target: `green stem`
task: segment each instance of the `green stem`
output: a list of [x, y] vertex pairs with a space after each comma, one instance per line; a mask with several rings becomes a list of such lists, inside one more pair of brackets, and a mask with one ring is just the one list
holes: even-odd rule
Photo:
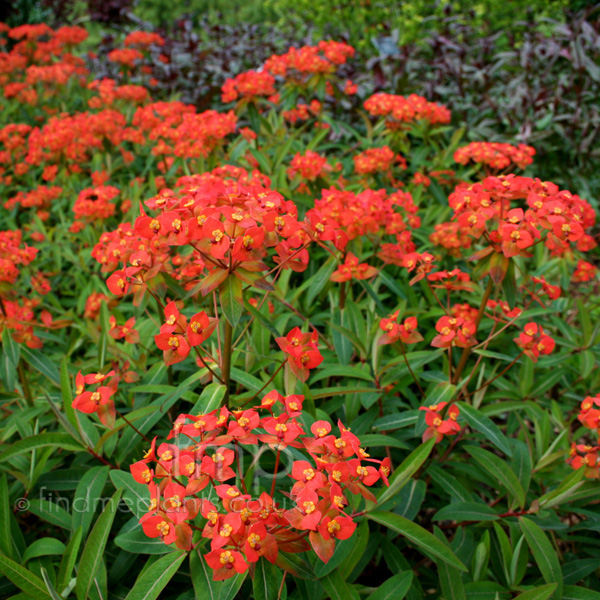
[[231, 369], [232, 342], [233, 328], [230, 322], [225, 318], [224, 336], [221, 361], [222, 361], [221, 368], [221, 376], [226, 388], [224, 399], [224, 406], [228, 407], [230, 394], [229, 393]]
[[[476, 325], [475, 334], [476, 334], [485, 311], [489, 299], [494, 286], [494, 282], [490, 276], [479, 309], [475, 325]], [[464, 348], [458, 365], [454, 375], [454, 383], [457, 383], [466, 365], [472, 349], [468, 347]]]

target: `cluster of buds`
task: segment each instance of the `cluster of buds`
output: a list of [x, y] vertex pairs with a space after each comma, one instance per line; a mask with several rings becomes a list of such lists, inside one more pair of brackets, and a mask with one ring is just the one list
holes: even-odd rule
[[525, 325], [524, 329], [514, 341], [533, 362], [537, 362], [540, 354], [545, 355], [551, 354], [555, 347], [555, 343], [554, 339], [545, 333], [542, 327], [532, 322]]
[[595, 479], [600, 478], [600, 462], [599, 458], [600, 448], [600, 413], [600, 394], [594, 397], [588, 396], [581, 403], [578, 419], [583, 426], [593, 432], [597, 439], [597, 445], [589, 445], [572, 443], [567, 463], [574, 469], [584, 468], [586, 477]]
[[399, 311], [396, 311], [388, 317], [380, 320], [380, 327], [384, 333], [379, 339], [378, 344], [383, 345], [392, 344], [399, 341], [406, 344], [413, 344], [424, 340], [417, 330], [418, 322], [416, 317], [407, 317], [402, 324], [398, 321]]
[[[130, 466], [135, 481], [148, 486], [150, 499], [148, 511], [140, 520], [145, 534], [189, 551], [193, 544], [193, 528], [201, 531], [201, 537], [210, 541], [210, 550], [205, 556], [206, 562], [214, 571], [214, 580], [223, 580], [245, 571], [262, 557], [274, 564], [280, 552], [302, 552], [313, 548], [321, 560], [327, 562], [333, 554], [337, 541], [349, 538], [355, 530], [353, 515], [346, 512], [349, 493], [374, 501], [375, 497], [368, 488], [380, 480], [388, 485], [389, 459], [373, 460], [360, 445], [360, 439], [339, 423], [340, 436], [333, 435], [331, 423], [317, 420], [310, 428], [311, 435], [306, 433], [301, 423], [303, 396], [282, 396], [275, 390], [263, 397], [260, 407], [230, 412], [224, 407], [202, 415], [183, 414], [177, 418], [166, 442], [158, 445], [155, 440], [143, 459]], [[262, 443], [277, 452], [271, 492], [261, 491], [256, 498], [248, 493], [241, 469], [240, 446], [260, 452]], [[280, 455], [288, 446], [306, 454], [306, 460], [294, 460], [284, 471], [278, 472]], [[291, 482], [283, 496], [293, 501], [286, 509], [274, 499], [277, 482]], [[206, 491], [202, 498], [198, 494], [208, 487], [220, 500], [211, 502]], [[236, 470], [239, 477], [238, 486], [227, 482], [236, 479]], [[268, 413], [261, 417], [259, 409]]]
[[315, 368], [321, 364], [323, 357], [320, 353], [318, 347], [318, 333], [315, 329], [312, 333], [303, 333], [297, 326], [284, 337], [280, 337], [275, 340], [281, 350], [288, 356], [287, 363], [295, 375], [300, 381], [305, 382], [308, 378], [310, 370]]
[[425, 421], [428, 426], [423, 435], [423, 443], [431, 438], [435, 438], [435, 443], [440, 443], [445, 435], [456, 435], [461, 429], [458, 419], [460, 413], [458, 406], [453, 404], [447, 409], [446, 419], [442, 418], [441, 414], [448, 402], [440, 402], [439, 404], [421, 407], [418, 409], [426, 411], [425, 417]]

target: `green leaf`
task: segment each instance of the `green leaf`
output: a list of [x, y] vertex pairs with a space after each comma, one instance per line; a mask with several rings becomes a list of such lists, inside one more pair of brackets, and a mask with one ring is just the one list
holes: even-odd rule
[[409, 481], [429, 456], [436, 441], [432, 438], [425, 443], [417, 447], [394, 471], [389, 480], [390, 484], [388, 488], [383, 488], [378, 497], [378, 504], [381, 505], [400, 491]]
[[366, 513], [368, 518], [387, 527], [400, 534], [413, 544], [423, 550], [428, 554], [441, 560], [453, 567], [462, 571], [468, 572], [464, 565], [444, 543], [439, 540], [431, 533], [420, 526], [396, 514], [383, 511], [375, 511]]
[[373, 429], [379, 430], [390, 431], [412, 426], [417, 423], [419, 413], [416, 409], [412, 411], [404, 411], [400, 413], [391, 415], [387, 415], [378, 419], [373, 425]]
[[5, 354], [7, 358], [12, 365], [15, 370], [18, 366], [20, 357], [20, 345], [16, 342], [15, 342], [10, 333], [10, 328], [4, 328], [1, 338], [2, 340], [2, 347]]
[[51, 595], [47, 592], [47, 588], [44, 581], [11, 559], [7, 557], [0, 555], [0, 572], [4, 575], [17, 587], [35, 600], [52, 600]]
[[123, 489], [123, 500], [131, 511], [138, 519], [148, 512], [148, 507], [150, 504], [150, 498], [148, 486], [142, 484], [135, 481], [131, 473], [123, 471], [110, 470], [110, 478], [116, 489]]
[[369, 596], [369, 600], [403, 600], [412, 585], [413, 575], [412, 571], [407, 571], [393, 576], [380, 585], [376, 591]]
[[275, 338], [281, 337], [281, 334], [276, 328], [266, 315], [256, 308], [249, 303], [247, 298], [244, 298], [244, 306], [267, 330], [271, 332]]
[[119, 547], [133, 554], [166, 554], [172, 552], [172, 548], [163, 542], [162, 538], [149, 538], [144, 532], [141, 525], [137, 524], [134, 529], [123, 534], [117, 535], [114, 540], [115, 544]]
[[75, 429], [78, 430], [78, 424], [75, 411], [72, 406], [73, 396], [71, 383], [68, 370], [68, 363], [67, 358], [65, 355], [61, 361], [60, 372], [60, 380], [62, 403], [64, 412], [68, 420]]
[[61, 562], [59, 571], [56, 582], [56, 587], [61, 593], [69, 583], [77, 557], [82, 538], [82, 531], [79, 527], [74, 533], [63, 555]]
[[109, 473], [109, 466], [99, 466], [89, 469], [82, 477], [77, 487], [73, 501], [72, 508], [72, 532], [81, 526], [82, 528], [83, 536], [86, 536], [93, 519], [97, 503], [100, 498]]
[[364, 519], [357, 528], [355, 533], [351, 538], [354, 542], [350, 551], [344, 558], [339, 566], [339, 570], [344, 579], [347, 580], [355, 568], [359, 563], [365, 552], [369, 541], [369, 525], [367, 519]]
[[586, 559], [577, 559], [562, 566], [563, 578], [565, 584], [574, 584], [586, 577], [600, 567], [600, 559], [596, 558], [590, 558]]
[[336, 268], [338, 261], [334, 255], [331, 255], [321, 266], [318, 270], [307, 282], [310, 282], [306, 296], [305, 306], [312, 307], [315, 299], [329, 281], [332, 273]]
[[69, 530], [71, 529], [72, 516], [63, 508], [58, 504], [45, 499], [32, 499], [29, 503], [28, 510], [49, 523], [63, 528]]
[[8, 489], [8, 485], [6, 473], [3, 473], [0, 479], [0, 551], [9, 558], [12, 558], [12, 546], [11, 525], [11, 506]]
[[38, 448], [50, 446], [60, 448], [64, 450], [83, 451], [84, 449], [80, 444], [76, 443], [70, 435], [58, 433], [42, 433], [20, 440], [9, 446], [5, 450], [0, 456], [0, 462], [4, 462], [9, 459], [20, 454], [28, 452]]
[[117, 510], [120, 498], [122, 493], [122, 489], [118, 489], [106, 505], [103, 511], [97, 520], [86, 542], [79, 564], [76, 588], [76, 593], [78, 600], [86, 600], [100, 565], [113, 521]]
[[519, 524], [541, 573], [544, 580], [548, 583], [557, 583], [557, 588], [554, 597], [558, 600], [562, 599], [563, 577], [558, 556], [554, 548], [541, 528], [531, 520], [524, 517], [519, 517]]
[[[462, 576], [459, 570], [442, 562], [437, 565], [440, 584], [445, 600], [466, 600], [466, 594]], [[444, 535], [440, 529], [436, 527], [434, 531], [437, 539], [441, 541], [444, 545], [450, 549], [449, 545]]]
[[594, 369], [596, 363], [596, 359], [593, 350], [586, 350], [581, 352], [579, 358], [579, 365], [580, 375], [583, 380], [587, 379]]
[[319, 581], [325, 590], [328, 598], [331, 600], [359, 600], [359, 595], [354, 587], [346, 582], [338, 571], [334, 570]]
[[214, 382], [207, 385], [203, 390], [190, 413], [196, 415], [201, 414], [206, 414], [215, 409], [220, 407], [223, 398], [227, 389], [225, 385]]
[[557, 584], [546, 584], [546, 585], [538, 587], [532, 590], [523, 593], [516, 597], [515, 600], [547, 600], [553, 593], [557, 587]]
[[391, 435], [377, 434], [361, 434], [360, 438], [361, 440], [361, 445], [367, 448], [380, 447], [393, 447], [407, 450], [411, 447], [406, 443], [397, 439]]
[[499, 428], [494, 423], [491, 419], [465, 402], [457, 402], [460, 409], [460, 414], [465, 420], [471, 428], [480, 432], [500, 450], [507, 456], [512, 456], [512, 450], [507, 439]]
[[333, 310], [332, 319], [330, 323], [332, 330], [331, 334], [335, 351], [339, 361], [343, 365], [347, 365], [352, 357], [353, 349], [353, 344], [357, 345], [359, 352], [365, 352], [364, 346], [360, 340], [358, 340], [356, 335], [346, 327], [349, 323], [349, 317], [345, 311], [336, 306]]
[[196, 598], [203, 600], [233, 600], [245, 580], [247, 573], [237, 574], [232, 578], [222, 581], [213, 582], [213, 571], [207, 564], [205, 560], [200, 554], [197, 548], [190, 553], [190, 567], [193, 585]]
[[226, 318], [233, 328], [236, 326], [242, 314], [244, 305], [242, 291], [242, 284], [241, 280], [234, 276], [230, 276], [219, 286], [219, 295], [221, 307]]
[[515, 308], [517, 297], [517, 290], [515, 268], [514, 260], [510, 260], [505, 278], [502, 282], [502, 289], [504, 293], [504, 297], [511, 309]]
[[577, 586], [569, 585], [565, 585], [563, 589], [563, 595], [562, 600], [600, 600], [600, 592], [595, 591], [587, 589]]
[[144, 571], [140, 574], [133, 587], [126, 597], [126, 600], [156, 600], [161, 592], [167, 585], [176, 572], [187, 555], [186, 551], [176, 551], [162, 557], [157, 562], [153, 563], [151, 568]]
[[436, 521], [448, 520], [457, 521], [493, 521], [499, 518], [494, 510], [485, 504], [474, 502], [456, 502], [448, 505], [439, 510], [432, 518]]
[[349, 539], [336, 542], [335, 549], [331, 559], [326, 563], [318, 560], [314, 568], [316, 578], [320, 579], [330, 573], [335, 569], [351, 554], [353, 547], [358, 541], [355, 539], [356, 533]]
[[592, 323], [588, 306], [581, 299], [577, 299], [576, 303], [578, 309], [578, 313], [583, 335], [582, 342], [582, 347], [587, 347], [591, 339], [593, 331]]
[[256, 564], [255, 573], [253, 583], [254, 600], [277, 600], [279, 591], [283, 574], [276, 566], [272, 564], [262, 556]]
[[435, 386], [432, 391], [427, 397], [423, 405], [436, 405], [442, 402], [450, 402], [454, 395], [456, 390], [456, 386], [446, 382], [440, 383]]
[[27, 549], [23, 555], [22, 563], [25, 563], [31, 559], [43, 556], [58, 555], [62, 556], [66, 549], [64, 543], [55, 538], [41, 538], [34, 541]]
[[53, 600], [63, 600], [62, 598], [54, 588], [45, 568], [42, 567], [41, 570], [42, 577], [47, 589], [51, 596]]
[[523, 488], [517, 477], [507, 464], [495, 455], [481, 448], [473, 446], [467, 446], [467, 451], [487, 472], [503, 486], [504, 486], [520, 507], [523, 507], [525, 503], [525, 493]]
[[569, 497], [586, 482], [583, 480], [585, 473], [585, 469], [577, 469], [568, 475], [555, 490], [550, 491], [539, 498], [539, 504], [541, 508], [547, 509], [558, 505], [569, 498]]
[[327, 366], [321, 365], [317, 373], [311, 377], [311, 385], [323, 379], [330, 377], [338, 377], [359, 379], [367, 381], [373, 381], [373, 376], [369, 372], [362, 369], [358, 366], [353, 366], [341, 365], [328, 365]]
[[60, 376], [55, 364], [44, 354], [38, 350], [33, 349], [23, 346], [21, 349], [22, 358], [33, 368], [49, 379], [53, 383], [58, 386], [60, 386]]

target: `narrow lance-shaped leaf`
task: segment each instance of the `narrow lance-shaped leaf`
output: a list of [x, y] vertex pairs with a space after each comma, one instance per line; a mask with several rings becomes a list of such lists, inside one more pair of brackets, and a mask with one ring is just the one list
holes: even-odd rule
[[563, 577], [559, 559], [556, 551], [541, 528], [531, 520], [524, 517], [519, 517], [519, 524], [544, 580], [548, 583], [556, 583], [557, 587], [554, 596], [557, 600], [562, 599]]
[[466, 572], [467, 570], [464, 565], [445, 544], [424, 528], [394, 513], [382, 511], [376, 511], [367, 513], [368, 518], [385, 526], [400, 534], [414, 545], [420, 548], [430, 555], [443, 561], [455, 568]]
[[80, 560], [79, 565], [76, 588], [76, 592], [78, 600], [86, 600], [91, 587], [100, 565], [113, 521], [116, 513], [120, 498], [122, 493], [122, 489], [118, 489], [106, 505], [102, 513], [98, 518], [88, 538]]

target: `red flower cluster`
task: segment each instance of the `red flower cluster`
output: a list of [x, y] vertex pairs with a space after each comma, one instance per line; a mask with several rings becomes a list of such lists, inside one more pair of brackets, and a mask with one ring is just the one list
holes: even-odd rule
[[342, 42], [328, 41], [322, 41], [316, 46], [305, 46], [298, 49], [292, 48], [283, 55], [272, 55], [265, 63], [265, 69], [273, 75], [285, 77], [297, 83], [304, 80], [307, 75], [318, 73], [333, 73], [338, 66], [343, 64], [356, 53], [354, 48]]
[[400, 168], [406, 169], [406, 161], [402, 156], [396, 155], [387, 145], [380, 148], [371, 148], [353, 157], [355, 171], [359, 174], [372, 174], [380, 172], [389, 172], [395, 162], [400, 164]]
[[591, 281], [597, 276], [598, 272], [598, 267], [589, 262], [580, 259], [577, 264], [577, 266], [573, 274], [572, 279], [575, 282], [586, 282]]
[[[298, 419], [302, 414], [303, 396], [282, 396], [275, 390], [263, 397], [260, 408], [269, 414], [261, 417], [257, 409], [230, 412], [225, 407], [203, 415], [179, 415], [168, 438], [173, 441], [156, 446], [156, 439], [143, 459], [130, 466], [135, 481], [148, 485], [150, 496], [148, 511], [140, 520], [145, 534], [186, 550], [192, 549], [192, 531], [190, 523], [202, 517], [202, 536], [210, 541], [210, 552], [204, 557], [214, 572], [214, 580], [223, 580], [245, 571], [262, 557], [274, 563], [280, 552], [302, 552], [312, 547], [324, 563], [331, 558], [338, 540], [350, 538], [356, 526], [351, 516], [343, 511], [348, 502], [346, 494], [361, 495], [370, 500], [376, 499], [368, 488], [380, 479], [387, 484], [390, 459], [374, 460], [361, 448], [359, 438], [339, 423], [340, 436], [332, 435], [331, 423], [317, 420], [311, 427], [312, 436], [306, 434]], [[248, 494], [242, 479], [242, 490], [225, 482], [236, 477], [235, 464], [239, 445], [253, 447], [264, 443], [279, 453], [288, 446], [307, 453], [312, 460], [295, 460], [288, 474], [293, 481], [289, 496], [295, 505], [285, 510], [275, 500], [272, 494], [263, 491], [256, 500]], [[220, 500], [216, 503], [198, 498], [197, 494], [210, 485]]]
[[281, 350], [288, 355], [288, 363], [292, 371], [300, 381], [305, 382], [308, 378], [310, 370], [316, 368], [324, 360], [318, 349], [318, 333], [315, 329], [312, 333], [303, 333], [297, 326], [284, 337], [280, 337], [275, 340]]
[[222, 88], [222, 102], [227, 103], [236, 100], [240, 97], [249, 102], [256, 97], [261, 96], [272, 96], [275, 92], [275, 78], [269, 73], [265, 71], [257, 71], [251, 70], [240, 74], [233, 78], [228, 78]]
[[445, 106], [430, 102], [418, 95], [402, 96], [384, 93], [376, 93], [364, 102], [365, 109], [372, 115], [387, 117], [386, 123], [389, 129], [400, 129], [404, 123], [411, 123], [420, 120], [425, 120], [432, 124], [445, 124], [450, 122], [451, 113]]
[[96, 186], [98, 187], [84, 189], [79, 194], [73, 206], [73, 211], [77, 219], [81, 219], [87, 221], [102, 221], [114, 215], [117, 207], [111, 202], [120, 194], [120, 190], [113, 186]]
[[285, 119], [291, 123], [295, 123], [298, 121], [306, 121], [312, 117], [316, 117], [322, 110], [322, 104], [317, 100], [312, 100], [310, 104], [300, 103], [294, 108], [283, 112], [282, 115]]
[[441, 413], [448, 403], [442, 402], [436, 405], [425, 406], [418, 409], [426, 411], [425, 420], [428, 426], [423, 435], [422, 441], [424, 442], [433, 437], [435, 438], [435, 443], [440, 443], [445, 435], [456, 435], [461, 429], [457, 420], [460, 413], [458, 406], [453, 404], [448, 408], [446, 420], [441, 418]]
[[180, 311], [176, 302], [172, 301], [167, 304], [164, 309], [165, 322], [160, 329], [160, 333], [154, 336], [157, 347], [163, 351], [165, 363], [169, 365], [183, 361], [189, 355], [191, 347], [199, 346], [211, 336], [218, 323], [218, 319], [208, 316], [204, 310], [192, 316], [188, 325], [188, 319]]
[[[113, 369], [106, 374], [96, 373], [89, 374], [84, 376], [79, 372], [76, 377], [76, 396], [73, 401], [72, 405], [75, 409], [87, 414], [97, 413], [100, 420], [104, 425], [111, 428], [114, 426], [116, 411], [112, 397], [118, 389], [118, 378]], [[96, 386], [94, 391], [85, 391], [86, 386]]]
[[399, 191], [388, 195], [385, 189], [378, 190], [366, 189], [357, 194], [350, 191], [332, 188], [322, 190], [322, 199], [315, 199], [315, 209], [329, 222], [335, 223], [335, 227], [341, 228], [349, 240], [366, 235], [379, 235], [383, 234], [394, 235], [404, 232], [409, 227], [416, 228], [420, 226], [420, 219], [416, 214], [417, 208], [410, 193]]
[[118, 340], [125, 339], [126, 343], [134, 344], [139, 343], [140, 339], [139, 332], [134, 329], [136, 321], [134, 317], [127, 320], [124, 325], [117, 325], [115, 316], [110, 316], [109, 321], [110, 328], [108, 333], [113, 339]]
[[523, 332], [520, 333], [518, 337], [513, 340], [533, 362], [537, 362], [540, 354], [547, 355], [553, 352], [555, 346], [555, 342], [553, 338], [544, 333], [542, 327], [533, 322], [525, 325]]
[[346, 255], [344, 263], [340, 264], [337, 269], [330, 277], [331, 281], [338, 282], [345, 282], [353, 279], [360, 280], [368, 279], [374, 276], [379, 272], [376, 268], [365, 263], [359, 263], [359, 259], [353, 254], [350, 252]]
[[38, 249], [23, 244], [21, 230], [13, 230], [11, 231], [0, 231], [0, 282], [7, 282], [11, 284], [15, 282], [18, 276], [20, 271], [19, 267], [28, 265], [34, 260], [38, 252]]
[[471, 320], [466, 320], [461, 317], [442, 316], [437, 322], [435, 328], [438, 333], [432, 340], [431, 345], [440, 348], [448, 348], [452, 346], [457, 346], [463, 348], [468, 348], [478, 343], [474, 337], [477, 328], [475, 322]]
[[588, 396], [582, 401], [579, 414], [578, 419], [583, 426], [593, 432], [597, 438], [597, 444], [593, 446], [589, 445], [572, 443], [567, 463], [574, 469], [584, 468], [586, 477], [595, 479], [600, 478], [600, 462], [599, 458], [600, 446], [600, 439], [598, 436], [600, 433], [600, 394], [594, 397]]
[[451, 221], [434, 225], [434, 232], [430, 234], [429, 239], [432, 244], [445, 248], [450, 256], [457, 258], [461, 257], [464, 250], [471, 249], [473, 242], [473, 238], [461, 225], [458, 221]]
[[124, 45], [129, 47], [134, 46], [142, 49], [146, 49], [153, 45], [164, 47], [165, 41], [158, 33], [140, 31], [136, 31], [128, 34], [124, 40]]
[[402, 259], [402, 264], [409, 272], [416, 271], [416, 275], [410, 280], [409, 285], [413, 285], [417, 282], [425, 278], [427, 274], [433, 270], [434, 266], [435, 257], [429, 253], [421, 253], [413, 252], [405, 254]]
[[108, 53], [108, 59], [112, 62], [116, 63], [124, 67], [133, 68], [137, 62], [143, 59], [142, 53], [138, 50], [134, 48], [122, 48], [120, 49], [115, 49]]
[[536, 153], [533, 147], [521, 144], [515, 147], [507, 143], [475, 142], [471, 143], [456, 150], [454, 154], [454, 159], [458, 164], [466, 165], [470, 160], [474, 162], [489, 166], [493, 169], [500, 170], [505, 169], [513, 165], [521, 169], [525, 169], [529, 165], [533, 163], [533, 157]]
[[288, 177], [292, 179], [298, 174], [301, 178], [310, 181], [314, 181], [320, 176], [327, 172], [332, 170], [332, 166], [328, 165], [327, 158], [311, 150], [307, 150], [304, 154], [298, 152], [291, 161], [291, 166], [287, 170]]
[[406, 344], [413, 344], [424, 340], [417, 330], [418, 322], [416, 317], [407, 317], [402, 324], [398, 322], [399, 310], [388, 317], [380, 320], [380, 327], [384, 332], [377, 343], [380, 345], [392, 344], [398, 341], [401, 341]]
[[[454, 209], [454, 216], [464, 231], [476, 238], [484, 236], [490, 243], [492, 248], [508, 257], [519, 255], [530, 256], [527, 249], [543, 239], [546, 246], [556, 254], [563, 254], [575, 241], [580, 252], [594, 248], [596, 242], [584, 231], [594, 225], [596, 218], [595, 212], [588, 202], [567, 191], [560, 191], [556, 185], [536, 179], [509, 175], [496, 177], [488, 177], [481, 182], [472, 185], [460, 184], [449, 197], [450, 206]], [[525, 200], [527, 208], [512, 208], [514, 200]]]

